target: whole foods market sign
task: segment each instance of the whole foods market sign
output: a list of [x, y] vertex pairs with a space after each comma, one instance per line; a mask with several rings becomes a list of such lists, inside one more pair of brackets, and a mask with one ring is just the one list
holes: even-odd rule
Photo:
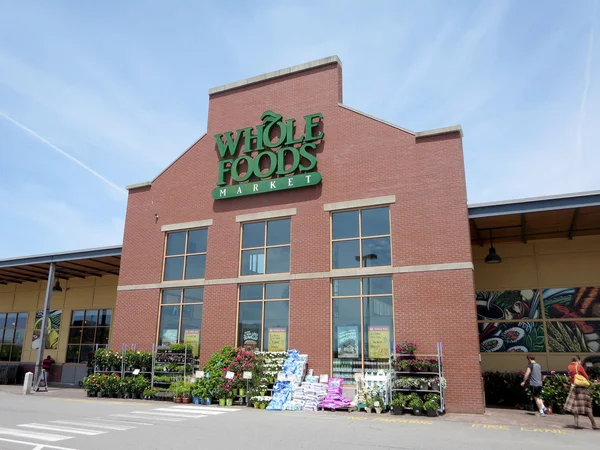
[[316, 131], [323, 117], [321, 113], [304, 116], [304, 134], [295, 139], [295, 119], [283, 120], [282, 115], [267, 110], [261, 117], [262, 123], [254, 127], [250, 127], [215, 135], [215, 139], [220, 157], [218, 165], [218, 179], [217, 186], [212, 193], [213, 198], [217, 200], [311, 186], [319, 184], [322, 179], [321, 174], [316, 171], [317, 159], [315, 155], [318, 142], [323, 139], [324, 133]]

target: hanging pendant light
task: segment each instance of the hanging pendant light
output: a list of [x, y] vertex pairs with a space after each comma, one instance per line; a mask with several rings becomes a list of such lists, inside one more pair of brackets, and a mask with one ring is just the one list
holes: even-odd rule
[[54, 286], [52, 290], [56, 292], [62, 292], [62, 287], [61, 287], [59, 279], [56, 279], [55, 285]]
[[489, 252], [485, 259], [485, 263], [488, 264], [497, 264], [502, 262], [502, 260], [500, 256], [496, 253], [496, 250], [493, 245], [492, 236], [492, 230], [490, 230], [490, 245]]

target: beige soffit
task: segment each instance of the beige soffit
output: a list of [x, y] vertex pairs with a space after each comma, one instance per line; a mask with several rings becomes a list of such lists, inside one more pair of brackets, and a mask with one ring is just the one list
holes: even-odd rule
[[172, 231], [192, 229], [196, 228], [205, 227], [213, 225], [213, 219], [205, 219], [207, 220], [202, 220], [182, 223], [168, 224], [161, 226], [161, 231], [165, 232]]
[[263, 220], [282, 217], [287, 217], [296, 215], [297, 211], [296, 208], [291, 208], [289, 209], [270, 211], [241, 215], [236, 215], [236, 222], [246, 222], [258, 220]]
[[334, 203], [324, 204], [324, 211], [332, 211], [349, 209], [381, 205], [385, 205], [392, 204], [396, 202], [396, 196], [394, 195], [372, 198]]
[[463, 133], [461, 125], [452, 126], [423, 131], [416, 133], [416, 138], [420, 138], [433, 136], [451, 133], [460, 132], [460, 136], [463, 137]]
[[339, 64], [341, 67], [341, 60], [336, 56], [331, 56], [326, 58], [321, 59], [279, 70], [256, 76], [224, 85], [209, 89], [209, 95], [224, 92], [233, 89], [284, 76], [315, 68], [321, 66], [332, 64]]
[[140, 285], [124, 285], [117, 288], [120, 291], [151, 289], [162, 289], [186, 287], [251, 283], [271, 282], [314, 279], [335, 278], [377, 275], [390, 275], [396, 273], [407, 273], [454, 270], [474, 270], [473, 262], [459, 262], [457, 263], [450, 263], [412, 266], [384, 267], [377, 267], [350, 269], [333, 270], [329, 272], [322, 272], [295, 274], [280, 274], [249, 276], [235, 278], [204, 280], [182, 280]]

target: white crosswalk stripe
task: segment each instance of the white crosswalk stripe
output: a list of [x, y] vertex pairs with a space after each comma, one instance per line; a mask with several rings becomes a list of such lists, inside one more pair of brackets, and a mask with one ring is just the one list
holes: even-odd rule
[[180, 422], [184, 420], [185, 419], [178, 418], [180, 419], [170, 417], [166, 417], [162, 418], [154, 417], [143, 416], [137, 415], [133, 413], [128, 413], [130, 414], [112, 414], [109, 416], [114, 417], [120, 417], [128, 419], [145, 420], [154, 420], [160, 422], [164, 421], [171, 422]]
[[93, 430], [74, 428], [65, 426], [51, 425], [33, 423], [31, 424], [23, 424], [17, 425], [20, 427], [37, 429], [50, 431], [55, 432], [71, 433], [74, 434], [92, 436], [104, 434], [108, 431]]
[[188, 410], [209, 411], [228, 412], [233, 412], [240, 411], [240, 409], [238, 408], [225, 408], [209, 406], [199, 406], [191, 405], [189, 406], [173, 406], [169, 408], [172, 409], [183, 409]]
[[65, 425], [71, 425], [87, 427], [104, 429], [108, 430], [123, 431], [128, 430], [136, 428], [132, 426], [126, 426], [114, 424], [100, 424], [97, 422], [66, 421], [62, 420], [50, 421], [54, 424]]
[[74, 436], [66, 436], [54, 434], [42, 433], [27, 430], [19, 429], [0, 428], [0, 435], [6, 435], [19, 437], [44, 441], [53, 442], [70, 439]]
[[96, 417], [94, 418], [90, 418], [87, 420], [94, 420], [97, 424], [97, 421], [103, 422], [107, 422], [111, 424], [115, 424], [134, 425], [152, 426], [154, 424], [146, 422], [136, 422], [119, 419], [108, 419]]
[[206, 417], [203, 415], [198, 415], [194, 413], [177, 412], [173, 411], [174, 412], [151, 411], [134, 411], [133, 414], [140, 414], [146, 416], [146, 415], [153, 416], [170, 417], [189, 418], [193, 418]]
[[203, 415], [216, 415], [225, 414], [224, 412], [216, 411], [208, 411], [192, 410], [190, 409], [184, 410], [168, 408], [156, 408], [151, 411], [162, 411], [170, 413], [187, 414], [193, 417]]

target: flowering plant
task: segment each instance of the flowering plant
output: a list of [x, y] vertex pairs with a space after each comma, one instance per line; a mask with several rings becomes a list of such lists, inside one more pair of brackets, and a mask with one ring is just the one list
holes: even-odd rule
[[411, 342], [404, 342], [396, 345], [396, 353], [400, 355], [404, 355], [413, 354], [415, 353], [417, 349], [417, 345], [415, 343]]

